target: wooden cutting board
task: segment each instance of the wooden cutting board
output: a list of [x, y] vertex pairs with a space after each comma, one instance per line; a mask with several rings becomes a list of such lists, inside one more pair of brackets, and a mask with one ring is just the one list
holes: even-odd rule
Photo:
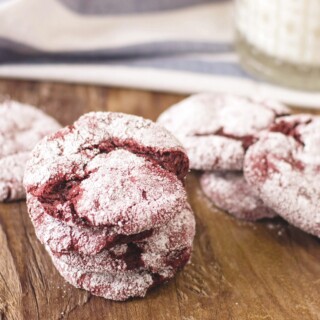
[[[136, 299], [126, 302], [113, 302], [93, 296], [66, 283], [53, 266], [43, 247], [36, 238], [23, 201], [9, 204], [0, 204], [0, 319], [46, 319], [110, 319], [114, 320], [135, 319], [144, 320], [171, 319], [200, 320], [211, 319], [320, 319], [320, 240], [289, 225], [279, 218], [274, 220], [255, 223], [249, 223], [238, 221], [212, 206], [203, 195], [199, 187], [197, 174], [191, 173], [186, 181], [189, 198], [196, 215], [197, 230], [192, 261], [174, 280], [152, 291], [143, 299]], [[184, 97], [177, 95], [79, 85], [10, 81], [0, 81], [0, 94], [7, 95], [20, 101], [38, 105], [65, 125], [70, 124], [85, 112], [101, 110], [118, 111], [136, 114], [155, 120], [164, 109]]]

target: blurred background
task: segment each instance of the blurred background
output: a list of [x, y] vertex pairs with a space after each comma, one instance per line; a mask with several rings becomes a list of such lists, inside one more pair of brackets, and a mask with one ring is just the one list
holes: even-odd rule
[[138, 0], [0, 0], [0, 78], [40, 80], [94, 84], [188, 94], [203, 91], [221, 91], [249, 96], [260, 95], [280, 100], [288, 104], [309, 107], [320, 107], [320, 0], [150, 0], [146, 1]]

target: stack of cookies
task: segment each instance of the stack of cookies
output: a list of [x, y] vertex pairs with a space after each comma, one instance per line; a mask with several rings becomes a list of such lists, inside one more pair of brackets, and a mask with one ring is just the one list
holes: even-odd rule
[[273, 217], [278, 214], [292, 224], [310, 233], [320, 237], [320, 216], [319, 212], [320, 196], [318, 179], [320, 171], [320, 117], [309, 115], [290, 115], [290, 110], [283, 105], [273, 101], [246, 98], [217, 94], [199, 94], [190, 97], [166, 110], [158, 119], [158, 123], [163, 125], [179, 139], [187, 151], [192, 169], [201, 170], [200, 183], [205, 195], [218, 207], [241, 219], [254, 220]]
[[99, 112], [86, 114], [73, 124], [42, 140], [34, 149], [32, 159], [28, 162], [24, 181], [27, 193], [28, 210], [37, 235], [48, 251], [57, 269], [66, 280], [75, 286], [85, 289], [96, 295], [115, 300], [125, 300], [131, 297], [143, 297], [147, 290], [173, 277], [190, 259], [195, 229], [194, 216], [188, 203], [183, 181], [189, 169], [188, 157], [178, 141], [164, 128], [150, 121], [139, 117], [117, 113]]

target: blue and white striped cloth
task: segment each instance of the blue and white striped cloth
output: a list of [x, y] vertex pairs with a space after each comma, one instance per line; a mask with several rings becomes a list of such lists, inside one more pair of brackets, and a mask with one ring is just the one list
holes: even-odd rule
[[41, 79], [120, 86], [186, 93], [205, 91], [229, 92], [244, 95], [259, 95], [277, 99], [293, 105], [320, 107], [320, 93], [296, 91], [275, 86], [259, 81], [248, 74], [240, 67], [233, 45], [233, 3], [229, 0], [0, 0], [0, 77], [7, 78]]

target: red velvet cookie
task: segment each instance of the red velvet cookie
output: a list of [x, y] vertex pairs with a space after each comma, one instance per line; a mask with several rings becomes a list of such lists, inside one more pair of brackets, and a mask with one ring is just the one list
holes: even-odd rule
[[84, 255], [94, 255], [105, 249], [109, 249], [117, 245], [133, 241], [137, 241], [148, 237], [152, 234], [153, 229], [136, 234], [127, 236], [118, 234], [106, 227], [102, 227], [80, 226], [71, 222], [67, 224], [63, 221], [54, 218], [46, 213], [41, 202], [35, 197], [29, 194], [27, 196], [28, 212], [35, 228], [36, 235], [43, 244], [50, 248], [51, 251], [61, 254], [75, 252]]
[[38, 144], [33, 153], [33, 157], [28, 164], [25, 176], [25, 184], [27, 191], [41, 202], [46, 212], [55, 218], [72, 224], [95, 226], [104, 226], [117, 233], [127, 235], [139, 233], [165, 224], [182, 210], [187, 197], [180, 179], [184, 178], [188, 170], [188, 159], [184, 150], [177, 141], [167, 130], [152, 122], [139, 117], [117, 113], [100, 112], [87, 114], [83, 116], [71, 126], [63, 129]]
[[303, 230], [319, 237], [320, 235], [320, 189], [319, 185], [320, 163], [320, 117], [309, 115], [295, 115], [278, 119], [273, 127], [266, 133], [253, 145], [249, 148], [245, 158], [244, 169], [245, 177], [249, 184], [257, 190], [259, 195], [266, 205], [274, 210], [290, 223]]
[[132, 297], [144, 297], [148, 290], [172, 278], [174, 274], [171, 272], [164, 271], [159, 273], [153, 273], [142, 270], [138, 271], [128, 271], [117, 274], [87, 272], [80, 269], [75, 266], [71, 266], [64, 263], [56, 257], [52, 256], [52, 261], [60, 273], [64, 278], [66, 280], [75, 287], [84, 289], [95, 295], [103, 297], [107, 299], [122, 301], [126, 300]]
[[65, 279], [77, 287], [83, 288], [96, 295], [115, 300], [124, 300], [131, 297], [144, 296], [147, 290], [173, 277], [175, 273], [187, 263], [190, 257], [195, 229], [195, 222], [191, 208], [186, 203], [187, 197], [182, 183], [188, 170], [188, 159], [184, 150], [173, 136], [165, 129], [149, 121], [135, 116], [113, 113], [92, 113], [83, 116], [72, 126], [63, 129], [38, 144], [28, 164], [24, 180], [27, 191], [27, 199], [28, 209], [38, 237], [45, 246], [58, 270]]
[[244, 178], [242, 173], [238, 172], [228, 172], [224, 173], [216, 172], [205, 172], [200, 179], [200, 183], [203, 191], [208, 198], [218, 207], [228, 212], [237, 218], [248, 220], [256, 220], [264, 218], [271, 218], [277, 215], [276, 213], [265, 205], [261, 199], [256, 195], [253, 188], [249, 186]]
[[106, 154], [99, 154], [88, 163], [86, 169], [87, 177], [79, 183], [75, 191], [76, 195], [71, 201], [78, 216], [86, 221], [91, 225], [98, 226], [110, 226], [119, 233], [132, 234], [144, 231], [165, 224], [179, 212], [183, 209], [186, 199], [186, 194], [182, 184], [174, 174], [165, 170], [158, 165], [150, 162], [144, 158], [125, 150], [118, 149]]
[[26, 162], [30, 156], [30, 152], [38, 141], [47, 135], [61, 128], [58, 123], [40, 110], [28, 105], [13, 101], [6, 101], [0, 104], [0, 201], [8, 201], [25, 198], [25, 193], [22, 181]]
[[28, 160], [30, 156], [30, 152], [21, 152], [0, 159], [0, 201], [8, 201], [16, 199], [21, 199], [25, 197], [25, 192], [22, 181], [24, 170], [25, 165]]
[[155, 273], [165, 269], [170, 269], [174, 272], [181, 263], [181, 261], [188, 261], [191, 254], [192, 244], [195, 231], [195, 222], [193, 214], [188, 204], [175, 218], [166, 225], [158, 229], [154, 229], [151, 236], [141, 240], [135, 240], [129, 243], [117, 245], [96, 255], [82, 255], [74, 252], [62, 253], [52, 252], [51, 247], [48, 248], [54, 256], [59, 258], [62, 262], [72, 266], [77, 265], [81, 270], [89, 272], [107, 272], [112, 274], [142, 268], [145, 270]]
[[156, 121], [174, 134], [181, 142], [187, 151], [190, 161], [190, 168], [200, 170], [242, 170], [245, 151], [248, 147], [256, 138], [257, 134], [272, 125], [277, 117], [289, 114], [289, 110], [284, 106], [276, 102], [264, 100], [253, 100], [240, 97], [218, 94], [198, 94], [188, 98], [166, 110]]
[[184, 264], [189, 260], [191, 253], [193, 240], [195, 235], [195, 220], [190, 205], [186, 204], [184, 209], [165, 226], [155, 229], [151, 237], [140, 240], [136, 242], [138, 247], [142, 250], [142, 260], [145, 266], [154, 272], [158, 271], [159, 266], [176, 268], [181, 265], [181, 258]]

